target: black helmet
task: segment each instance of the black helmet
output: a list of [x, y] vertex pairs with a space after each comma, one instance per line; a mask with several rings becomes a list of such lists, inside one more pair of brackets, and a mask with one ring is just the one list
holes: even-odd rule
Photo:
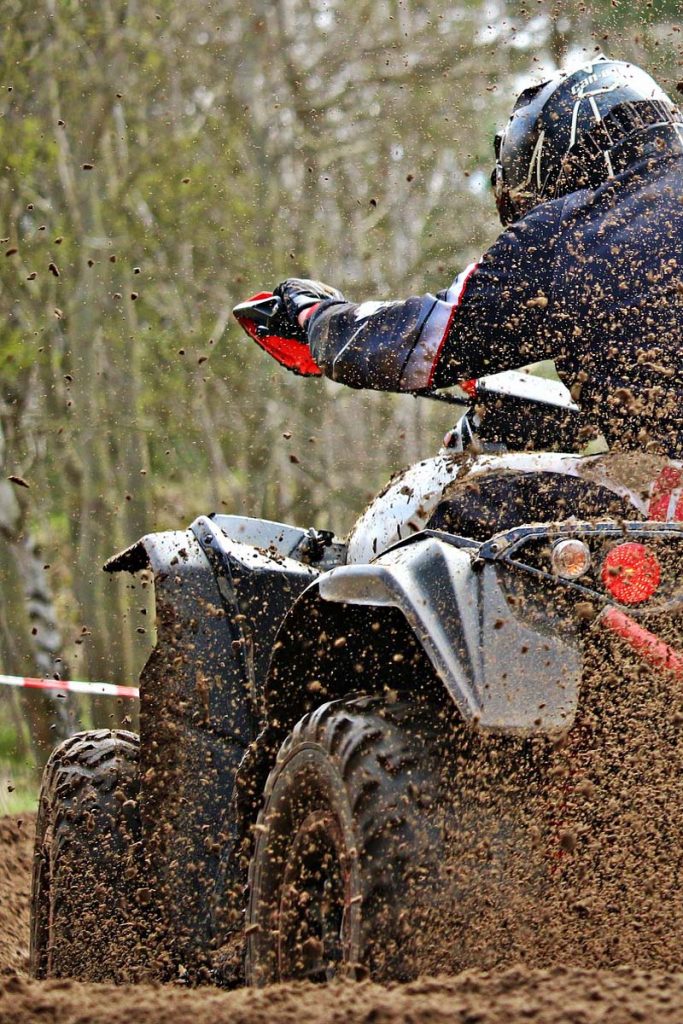
[[614, 150], [646, 130], [683, 122], [680, 112], [652, 78], [637, 66], [600, 55], [572, 73], [559, 72], [548, 80], [523, 91], [516, 102], [508, 124], [495, 138], [496, 163], [492, 177], [499, 215], [504, 227], [540, 203], [585, 187], [594, 188], [616, 173], [612, 157]]

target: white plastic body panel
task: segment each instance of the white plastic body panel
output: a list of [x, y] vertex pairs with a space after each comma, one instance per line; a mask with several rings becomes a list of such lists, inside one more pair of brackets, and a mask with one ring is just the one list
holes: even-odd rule
[[608, 487], [617, 495], [627, 499], [641, 512], [647, 512], [648, 497], [608, 475], [610, 457], [603, 455], [586, 457], [560, 453], [510, 453], [467, 456], [443, 452], [434, 457], [415, 464], [396, 476], [385, 490], [374, 499], [356, 523], [349, 537], [347, 557], [347, 564], [370, 562], [394, 544], [423, 529], [448, 488], [458, 478], [476, 476], [496, 470], [536, 474], [551, 473], [591, 479], [598, 485]]
[[345, 604], [397, 607], [402, 611], [466, 722], [476, 722], [480, 729], [527, 735], [561, 732], [570, 726], [576, 713], [582, 659], [577, 641], [550, 630], [542, 632], [512, 613], [499, 582], [496, 566], [489, 564], [474, 566], [475, 551], [457, 548], [432, 536], [396, 549], [378, 558], [374, 565], [348, 565], [333, 570], [318, 580], [323, 600]]
[[478, 391], [505, 396], [514, 397], [538, 404], [578, 411], [579, 407], [572, 399], [569, 391], [561, 381], [539, 376], [535, 374], [516, 370], [511, 370], [478, 379], [477, 384]]

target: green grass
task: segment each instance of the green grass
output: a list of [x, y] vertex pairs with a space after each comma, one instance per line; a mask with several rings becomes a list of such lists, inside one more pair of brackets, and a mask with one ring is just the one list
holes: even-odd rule
[[14, 762], [0, 760], [0, 816], [21, 814], [33, 811], [37, 808], [39, 785], [38, 773], [34, 766], [18, 765]]
[[36, 809], [39, 786], [39, 772], [33, 762], [26, 763], [18, 754], [15, 730], [3, 722], [0, 726], [0, 816], [22, 814]]

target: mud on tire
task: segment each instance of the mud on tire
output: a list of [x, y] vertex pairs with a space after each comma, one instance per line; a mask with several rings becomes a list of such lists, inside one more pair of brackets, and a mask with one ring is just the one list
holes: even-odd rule
[[434, 801], [434, 786], [426, 746], [407, 705], [387, 705], [370, 698], [329, 703], [303, 718], [285, 741], [266, 784], [264, 806], [258, 818], [254, 851], [250, 867], [246, 970], [248, 983], [260, 985], [289, 978], [324, 980], [344, 973], [361, 977], [369, 972], [377, 980], [412, 978], [416, 969], [416, 946], [420, 941], [420, 915], [426, 913], [432, 869], [439, 857], [440, 835], [429, 813]]
[[134, 978], [144, 929], [140, 904], [145, 902], [138, 803], [139, 780], [138, 775], [139, 741], [135, 734], [118, 729], [79, 733], [56, 747], [44, 770], [37, 821], [31, 899], [30, 972], [36, 978], [68, 976], [91, 981], [120, 981]]

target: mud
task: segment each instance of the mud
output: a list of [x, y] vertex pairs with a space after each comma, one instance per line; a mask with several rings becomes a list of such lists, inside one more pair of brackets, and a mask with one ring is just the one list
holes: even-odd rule
[[34, 1024], [39, 1021], [54, 1024], [161, 1024], [170, 1020], [177, 1024], [263, 1024], [276, 1021], [303, 1024], [456, 1024], [497, 1024], [534, 1021], [546, 1024], [582, 1024], [680, 1021], [683, 1017], [683, 973], [620, 966], [608, 971], [559, 965], [546, 970], [517, 965], [503, 970], [464, 972], [455, 977], [426, 977], [408, 984], [383, 987], [366, 982], [335, 984], [323, 988], [304, 984], [278, 986], [259, 991], [249, 990], [225, 991], [209, 988], [189, 990], [170, 985], [109, 986], [80, 984], [66, 980], [35, 982], [27, 978], [29, 877], [32, 852], [33, 819], [0, 818], [0, 1024]]
[[641, 969], [673, 971], [683, 965], [683, 794], [679, 771], [683, 749], [680, 687], [667, 678], [657, 677], [623, 658], [617, 674], [611, 653], [595, 646], [592, 669], [582, 687], [580, 708], [574, 728], [554, 742], [476, 742], [451, 744], [466, 753], [454, 774], [450, 770], [451, 811], [444, 824], [445, 841], [439, 857], [450, 884], [435, 886], [436, 898], [428, 904], [420, 963], [423, 974], [454, 973], [465, 968], [488, 968], [522, 961], [530, 968], [560, 964], [586, 968], [613, 969], [627, 963]]
[[23, 818], [11, 817], [0, 817], [0, 972], [16, 971], [26, 972], [28, 964], [29, 893], [35, 817], [31, 815]]

